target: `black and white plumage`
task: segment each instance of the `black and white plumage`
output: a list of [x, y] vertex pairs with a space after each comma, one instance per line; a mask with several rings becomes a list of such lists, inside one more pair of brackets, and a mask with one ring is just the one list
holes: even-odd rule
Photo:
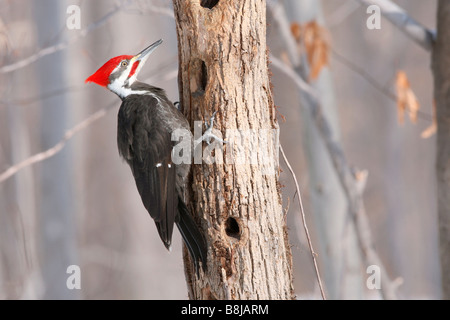
[[[162, 41], [158, 41], [136, 56], [120, 56], [112, 59], [85, 81], [94, 82], [108, 88], [122, 99], [122, 103], [118, 113], [118, 122], [117, 139], [119, 152], [131, 168], [139, 194], [145, 207], [155, 222], [159, 235], [165, 246], [170, 249], [174, 224], [176, 224], [185, 242], [198, 273], [200, 261], [205, 269], [207, 249], [204, 240], [184, 201], [184, 189], [190, 168], [189, 164], [175, 165], [172, 161], [172, 151], [174, 143], [171, 139], [172, 132], [177, 129], [185, 129], [189, 132], [189, 125], [186, 119], [167, 97], [164, 90], [138, 81], [136, 77], [149, 55]], [[107, 75], [107, 81], [101, 77]]]

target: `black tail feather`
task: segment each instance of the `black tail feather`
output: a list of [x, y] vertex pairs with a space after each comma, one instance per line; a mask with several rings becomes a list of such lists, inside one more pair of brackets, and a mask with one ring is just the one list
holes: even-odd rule
[[[168, 250], [170, 250], [174, 223], [177, 215], [179, 198], [175, 188], [176, 180], [176, 176], [175, 165], [174, 167], [169, 159], [160, 166], [154, 168], [154, 176], [158, 181], [161, 186], [161, 198], [166, 200], [152, 208], [149, 204], [148, 211], [153, 213], [155, 212], [159, 212], [158, 216], [153, 216], [161, 239]], [[156, 185], [153, 189], [157, 189]]]
[[181, 234], [190, 254], [194, 264], [198, 276], [199, 274], [199, 261], [202, 262], [202, 269], [206, 270], [207, 253], [207, 249], [206, 244], [202, 235], [199, 229], [194, 220], [190, 214], [184, 202], [179, 198], [178, 204], [179, 218], [176, 222], [178, 228]]

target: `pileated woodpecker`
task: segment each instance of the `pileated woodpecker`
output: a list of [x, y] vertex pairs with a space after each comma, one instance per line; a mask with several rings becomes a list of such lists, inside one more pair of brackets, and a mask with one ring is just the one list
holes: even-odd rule
[[122, 101], [118, 114], [118, 127], [117, 138], [119, 153], [130, 166], [140, 195], [145, 207], [155, 222], [159, 235], [167, 249], [170, 249], [173, 227], [175, 222], [186, 244], [198, 274], [198, 261], [202, 262], [202, 267], [206, 269], [206, 256], [207, 250], [205, 242], [184, 201], [184, 188], [190, 168], [189, 164], [176, 165], [172, 162], [171, 155], [173, 144], [171, 140], [171, 133], [177, 129], [190, 129], [188, 121], [167, 97], [164, 90], [136, 80], [136, 78], [149, 56], [163, 41], [159, 40], [148, 47], [135, 56], [123, 55], [111, 59], [86, 80], [107, 88], [119, 96]]

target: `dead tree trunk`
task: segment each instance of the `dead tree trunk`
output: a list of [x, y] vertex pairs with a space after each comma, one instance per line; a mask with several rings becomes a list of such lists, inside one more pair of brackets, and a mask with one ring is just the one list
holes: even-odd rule
[[[197, 278], [185, 249], [184, 260], [190, 299], [293, 299], [291, 256], [278, 181], [278, 156], [279, 148], [278, 131], [268, 72], [266, 40], [266, 2], [262, 0], [231, 0], [225, 1], [173, 0], [179, 47], [179, 80], [181, 107], [194, 129], [194, 121], [208, 120], [214, 112], [218, 110], [214, 126], [228, 142], [223, 148], [204, 146], [202, 162], [192, 166], [192, 188], [188, 197], [196, 219], [201, 226], [208, 244], [208, 256], [207, 271]], [[205, 156], [210, 154], [216, 162], [209, 164]]]
[[433, 64], [435, 93], [436, 109], [436, 113], [438, 125], [437, 136], [437, 161], [436, 165], [437, 177], [438, 213], [440, 250], [442, 277], [443, 293], [443, 299], [450, 299], [450, 275], [449, 271], [450, 267], [450, 42], [448, 41], [450, 37], [450, 2], [445, 0], [440, 0], [438, 6], [438, 17], [437, 38], [433, 53]]

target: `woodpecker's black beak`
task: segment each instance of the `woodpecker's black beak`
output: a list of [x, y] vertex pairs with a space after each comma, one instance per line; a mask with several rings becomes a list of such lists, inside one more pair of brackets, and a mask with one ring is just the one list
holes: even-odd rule
[[140, 62], [141, 67], [146, 61], [152, 52], [163, 42], [161, 38], [160, 40], [159, 40], [152, 44], [150, 46], [143, 50], [134, 57], [133, 60], [137, 61], [141, 61]]

